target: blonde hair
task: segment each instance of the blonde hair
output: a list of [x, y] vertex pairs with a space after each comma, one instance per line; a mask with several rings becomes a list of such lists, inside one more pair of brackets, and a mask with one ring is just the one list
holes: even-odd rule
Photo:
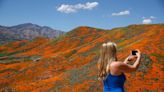
[[117, 61], [116, 52], [117, 52], [116, 49], [116, 44], [114, 42], [110, 42], [110, 41], [106, 43], [103, 43], [100, 50], [100, 56], [97, 64], [98, 66], [98, 80], [105, 80], [109, 72], [107, 71], [110, 69], [107, 69], [110, 64], [115, 61]]

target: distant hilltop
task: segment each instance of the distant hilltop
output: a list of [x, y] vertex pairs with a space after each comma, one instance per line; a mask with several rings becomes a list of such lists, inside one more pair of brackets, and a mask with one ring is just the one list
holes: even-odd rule
[[27, 40], [31, 40], [37, 37], [55, 38], [65, 33], [64, 31], [56, 30], [46, 26], [40, 26], [35, 24], [29, 23], [23, 23], [25, 24], [21, 24], [14, 26], [9, 27], [3, 26], [0, 25], [0, 44], [13, 41], [27, 39]]

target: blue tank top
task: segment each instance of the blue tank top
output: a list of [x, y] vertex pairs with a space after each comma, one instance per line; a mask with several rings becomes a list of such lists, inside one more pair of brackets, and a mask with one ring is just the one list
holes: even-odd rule
[[111, 74], [110, 72], [107, 76], [106, 80], [103, 80], [104, 86], [103, 92], [124, 92], [124, 83], [126, 79], [126, 77], [124, 73], [121, 73], [123, 74], [116, 76], [118, 75], [111, 75]]

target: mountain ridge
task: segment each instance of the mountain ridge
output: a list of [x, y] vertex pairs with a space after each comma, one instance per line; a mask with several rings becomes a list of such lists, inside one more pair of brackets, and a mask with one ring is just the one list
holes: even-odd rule
[[39, 36], [50, 38], [55, 38], [59, 36], [59, 35], [63, 35], [65, 33], [64, 31], [56, 30], [53, 29], [47, 26], [40, 26], [36, 24], [29, 23], [26, 23], [17, 25], [13, 26], [9, 26], [11, 27], [7, 26], [8, 27], [4, 26], [0, 26], [0, 33], [1, 33], [0, 37], [0, 41], [1, 45], [2, 43], [14, 41], [19, 40], [28, 39], [26, 40], [31, 40], [37, 37], [41, 37]]

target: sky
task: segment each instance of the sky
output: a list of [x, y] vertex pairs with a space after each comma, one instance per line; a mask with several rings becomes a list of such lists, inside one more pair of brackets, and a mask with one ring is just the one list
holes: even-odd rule
[[164, 0], [0, 0], [0, 25], [5, 26], [12, 26], [24, 23], [31, 23], [36, 24], [42, 26], [48, 26], [54, 29], [55, 29], [67, 32], [77, 27], [82, 26], [87, 26], [99, 28], [104, 29], [111, 29], [113, 28], [126, 26], [134, 24], [149, 24], [164, 23]]

